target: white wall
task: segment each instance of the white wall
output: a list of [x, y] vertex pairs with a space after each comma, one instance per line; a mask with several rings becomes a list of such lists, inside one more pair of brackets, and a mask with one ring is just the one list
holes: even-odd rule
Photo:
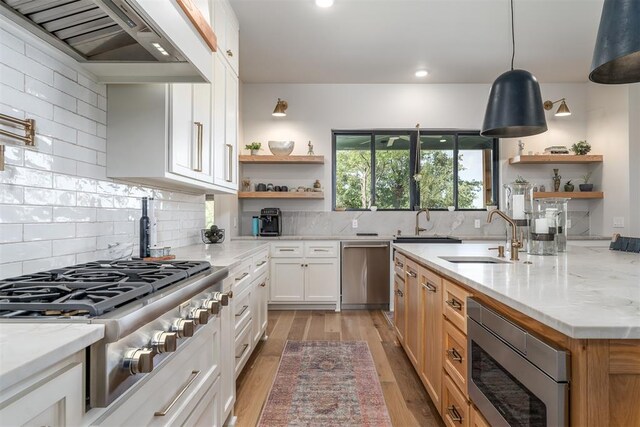
[[[601, 168], [594, 175], [592, 180], [596, 183], [601, 183], [601, 187], [605, 193], [605, 199], [601, 202], [593, 202], [591, 214], [592, 227], [603, 235], [609, 235], [615, 232], [625, 235], [630, 231], [630, 205], [629, 200], [631, 188], [630, 183], [630, 163], [629, 126], [630, 122], [629, 109], [629, 85], [608, 85], [588, 84], [588, 126], [587, 137], [592, 146], [592, 152], [604, 154], [604, 161]], [[623, 217], [626, 227], [613, 229], [613, 217]], [[636, 192], [640, 190], [637, 183], [632, 190]], [[638, 168], [636, 163], [633, 168]]]
[[[302, 211], [331, 211], [331, 129], [412, 128], [418, 123], [424, 128], [447, 128], [480, 129], [490, 88], [490, 84], [384, 84], [362, 85], [352, 84], [338, 85], [290, 84], [244, 84], [242, 95], [242, 126], [244, 134], [242, 145], [254, 141], [261, 141], [268, 155], [267, 140], [296, 140], [295, 154], [306, 154], [308, 140], [312, 140], [316, 154], [326, 156], [325, 166], [244, 166], [243, 176], [252, 178], [252, 182], [269, 182], [288, 185], [295, 184], [309, 186], [317, 177], [322, 181], [326, 197], [325, 201], [291, 201], [267, 202], [287, 210]], [[587, 137], [586, 84], [543, 84], [542, 89], [543, 99], [555, 100], [565, 97], [572, 112], [570, 117], [559, 118], [547, 111], [549, 131], [543, 134], [522, 139], [526, 146], [525, 151], [541, 151], [550, 144], [570, 145]], [[506, 160], [517, 152], [517, 141], [504, 140], [501, 145], [501, 172], [504, 182], [511, 182], [518, 173], [550, 188], [552, 167], [506, 167]], [[286, 99], [290, 105], [285, 118], [276, 118], [270, 116], [278, 98]], [[584, 172], [580, 167], [563, 167], [560, 173], [567, 179], [576, 178]], [[265, 201], [243, 201], [243, 211], [256, 211], [265, 205]], [[587, 210], [586, 202], [576, 202], [572, 209]]]
[[27, 149], [13, 141], [1, 137], [0, 142], [6, 144], [6, 170], [0, 173], [0, 278], [14, 276], [108, 257], [107, 247], [114, 242], [138, 242], [138, 220], [140, 216], [140, 198], [146, 196], [158, 198], [159, 244], [176, 247], [200, 242], [199, 229], [204, 227], [204, 197], [114, 182], [106, 178], [106, 86], [98, 84], [71, 59], [59, 53], [0, 16], [0, 112], [20, 118], [34, 118], [36, 122], [36, 147]]
[[640, 83], [629, 86], [629, 158], [628, 162], [629, 166], [629, 179], [630, 185], [629, 189], [630, 217], [629, 235], [633, 236], [640, 237]]

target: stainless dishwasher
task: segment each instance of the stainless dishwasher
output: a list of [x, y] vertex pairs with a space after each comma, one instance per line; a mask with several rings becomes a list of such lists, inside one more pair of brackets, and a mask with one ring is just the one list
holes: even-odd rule
[[388, 309], [390, 294], [389, 288], [390, 260], [390, 245], [388, 241], [343, 241], [341, 245], [341, 303], [343, 309], [370, 309], [377, 308]]

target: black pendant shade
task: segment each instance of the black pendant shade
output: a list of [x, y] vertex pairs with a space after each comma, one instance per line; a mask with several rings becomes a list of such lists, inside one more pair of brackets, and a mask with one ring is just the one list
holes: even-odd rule
[[640, 0], [605, 0], [602, 12], [589, 79], [594, 82], [608, 84], [618, 84], [640, 82]]
[[545, 132], [547, 128], [540, 88], [537, 80], [529, 71], [516, 69], [504, 73], [497, 78], [493, 84], [490, 93], [483, 124], [481, 135], [489, 137], [506, 138], [522, 137], [539, 134]]

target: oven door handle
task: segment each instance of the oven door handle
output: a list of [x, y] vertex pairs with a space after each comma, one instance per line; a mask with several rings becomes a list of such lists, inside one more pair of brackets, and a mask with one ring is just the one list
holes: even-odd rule
[[154, 416], [166, 416], [186, 392], [191, 385], [197, 378], [200, 374], [200, 371], [193, 370], [191, 374], [190, 378], [182, 389], [178, 393], [167, 407], [161, 411], [155, 412]]

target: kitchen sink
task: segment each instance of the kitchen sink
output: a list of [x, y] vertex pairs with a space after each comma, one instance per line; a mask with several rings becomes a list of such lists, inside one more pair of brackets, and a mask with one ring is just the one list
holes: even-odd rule
[[490, 257], [478, 256], [448, 256], [444, 257], [439, 257], [444, 260], [452, 263], [463, 264], [499, 264], [510, 263], [507, 261], [494, 258]]
[[461, 240], [454, 237], [442, 236], [422, 236], [413, 235], [409, 236], [396, 236], [393, 242], [396, 243], [444, 243], [462, 243]]

